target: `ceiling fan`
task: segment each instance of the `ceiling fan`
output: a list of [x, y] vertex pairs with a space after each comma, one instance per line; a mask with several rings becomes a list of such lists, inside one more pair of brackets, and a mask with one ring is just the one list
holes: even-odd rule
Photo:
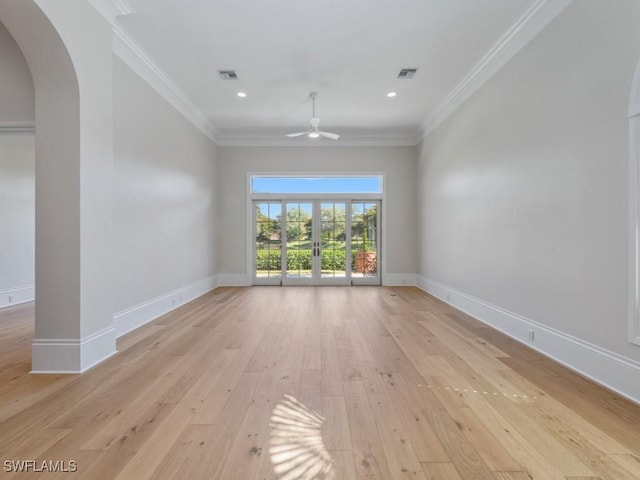
[[315, 112], [315, 101], [318, 95], [316, 92], [311, 92], [309, 96], [312, 100], [312, 117], [310, 120], [310, 127], [307, 131], [287, 134], [288, 137], [296, 137], [306, 135], [310, 138], [317, 138], [321, 136], [334, 140], [338, 139], [340, 135], [333, 133], [321, 131], [318, 130], [320, 119], [316, 117]]

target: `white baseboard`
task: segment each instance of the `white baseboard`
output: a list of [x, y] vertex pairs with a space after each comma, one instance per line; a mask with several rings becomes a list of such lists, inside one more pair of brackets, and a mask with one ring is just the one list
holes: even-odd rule
[[[416, 275], [412, 273], [392, 273], [394, 274], [387, 273], [382, 276], [382, 284], [385, 286], [416, 286]], [[218, 274], [219, 286], [250, 286], [252, 283], [250, 276], [245, 274]]]
[[[382, 275], [382, 285], [387, 286], [416, 286], [416, 274], [412, 273], [387, 273]], [[244, 274], [218, 274], [218, 286], [252, 286], [252, 281], [250, 275]]]
[[140, 304], [121, 311], [114, 314], [114, 324], [116, 332], [116, 337], [119, 337], [188, 302], [212, 290], [217, 287], [217, 276], [211, 276], [192, 284], [175, 290]]
[[0, 290], [0, 308], [1, 308], [35, 300], [35, 285], [25, 285], [25, 286], [9, 288]]
[[[428, 293], [483, 322], [499, 330], [514, 339], [536, 350], [588, 378], [614, 391], [640, 405], [640, 363], [529, 319], [422, 276], [418, 276], [417, 286]], [[528, 341], [528, 334], [531, 329], [534, 333], [534, 341]]]
[[82, 339], [34, 339], [32, 343], [32, 373], [39, 374], [65, 374], [82, 373], [117, 353], [116, 348], [116, 341], [115, 328], [111, 326]]
[[218, 286], [250, 286], [252, 283], [250, 276], [246, 274], [218, 274]]
[[416, 286], [416, 274], [412, 273], [387, 273], [382, 275], [382, 286]]

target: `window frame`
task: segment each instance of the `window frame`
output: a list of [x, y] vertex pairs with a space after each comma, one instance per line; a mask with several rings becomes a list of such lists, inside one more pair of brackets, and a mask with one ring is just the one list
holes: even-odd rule
[[[253, 248], [249, 235], [253, 235], [255, 227], [253, 220], [253, 207], [254, 201], [263, 201], [296, 199], [341, 200], [380, 200], [380, 224], [381, 234], [380, 243], [379, 284], [384, 285], [387, 272], [387, 238], [388, 234], [386, 226], [387, 212], [386, 190], [387, 180], [387, 172], [381, 171], [356, 172], [352, 171], [344, 172], [329, 172], [315, 171], [311, 172], [289, 171], [247, 171], [245, 183], [246, 187], [246, 224], [247, 240], [245, 253], [246, 263], [246, 279], [251, 285], [255, 268], [253, 253]], [[254, 176], [267, 177], [317, 177], [321, 178], [344, 177], [376, 177], [380, 179], [381, 193], [326, 193], [322, 194], [314, 193], [252, 193], [252, 180]]]

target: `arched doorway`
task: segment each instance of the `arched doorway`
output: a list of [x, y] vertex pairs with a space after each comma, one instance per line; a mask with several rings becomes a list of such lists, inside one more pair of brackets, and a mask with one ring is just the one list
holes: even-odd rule
[[111, 25], [87, 2], [58, 2], [39, 0], [5, 0], [0, 3], [0, 19], [22, 51], [33, 77], [36, 95], [36, 240], [35, 244], [36, 324], [33, 346], [32, 371], [36, 373], [72, 373], [84, 371], [115, 352], [115, 331], [113, 327], [111, 255], [113, 210], [112, 81]]

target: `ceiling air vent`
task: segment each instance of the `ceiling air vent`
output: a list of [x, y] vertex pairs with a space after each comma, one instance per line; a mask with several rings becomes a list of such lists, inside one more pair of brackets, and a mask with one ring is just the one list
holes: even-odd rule
[[417, 71], [417, 68], [403, 68], [398, 75], [398, 79], [410, 79], [414, 77]]
[[218, 70], [218, 72], [220, 76], [223, 80], [238, 80], [238, 76], [234, 70]]

